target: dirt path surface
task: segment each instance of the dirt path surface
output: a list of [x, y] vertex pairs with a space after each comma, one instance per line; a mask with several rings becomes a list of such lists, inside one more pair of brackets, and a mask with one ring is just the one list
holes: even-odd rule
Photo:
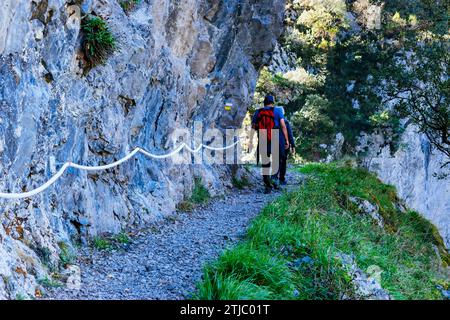
[[[137, 235], [130, 244], [111, 251], [85, 250], [79, 258], [81, 273], [81, 290], [70, 290], [66, 288], [53, 289], [46, 294], [46, 299], [187, 299], [195, 289], [195, 285], [201, 278], [204, 265], [218, 257], [223, 250], [236, 244], [245, 234], [252, 219], [256, 217], [264, 206], [282, 193], [278, 192], [266, 196], [259, 190], [250, 190], [236, 191], [219, 200], [215, 200], [209, 205], [189, 213], [179, 213], [167, 219], [153, 228]], [[284, 189], [290, 189], [299, 184], [300, 177], [290, 174], [290, 184]]]

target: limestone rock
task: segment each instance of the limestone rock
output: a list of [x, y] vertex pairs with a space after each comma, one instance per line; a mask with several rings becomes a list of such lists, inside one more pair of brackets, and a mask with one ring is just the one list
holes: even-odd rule
[[[175, 146], [168, 138], [175, 128], [190, 126], [194, 120], [202, 121], [204, 126], [223, 130], [240, 126], [251, 101], [259, 70], [268, 61], [283, 27], [284, 0], [231, 0], [143, 1], [127, 14], [116, 0], [91, 0], [87, 1], [41, 0], [26, 1], [4, 0], [0, 9], [0, 176], [0, 190], [7, 192], [20, 192], [33, 189], [49, 179], [64, 161], [93, 165], [114, 162], [138, 145], [156, 153], [164, 153]], [[35, 294], [36, 274], [46, 272], [46, 266], [57, 266], [60, 250], [57, 244], [72, 239], [84, 241], [88, 237], [108, 232], [118, 232], [127, 227], [141, 226], [173, 212], [177, 203], [192, 191], [194, 176], [203, 176], [213, 194], [220, 193], [231, 178], [228, 166], [178, 166], [166, 161], [155, 161], [139, 156], [134, 160], [109, 171], [90, 173], [70, 169], [52, 188], [44, 193], [23, 201], [0, 200], [0, 298], [15, 298], [18, 293], [31, 297]], [[82, 66], [80, 19], [87, 13], [98, 15], [106, 21], [117, 42], [118, 48], [103, 65], [94, 68], [84, 75]], [[230, 101], [237, 108], [231, 113], [224, 113], [223, 104]]]
[[441, 167], [444, 162], [448, 160], [443, 154], [433, 149], [426, 137], [420, 134], [415, 126], [409, 125], [402, 136], [399, 149], [393, 154], [383, 135], [375, 134], [370, 136], [364, 135], [360, 141], [360, 150], [366, 153], [364, 160], [366, 167], [377, 174], [384, 182], [395, 186], [399, 195], [405, 202], [407, 206], [421, 213], [438, 228], [448, 248], [450, 247], [450, 186], [448, 169]]
[[77, 291], [81, 289], [81, 284], [82, 286], [81, 279], [81, 268], [75, 265], [71, 265], [66, 268], [66, 269], [64, 273], [65, 276], [67, 276], [66, 285], [67, 289], [70, 290]]
[[341, 253], [336, 256], [341, 262], [344, 268], [348, 273], [352, 280], [351, 279], [354, 289], [354, 296], [351, 297], [347, 296], [342, 297], [343, 300], [351, 299], [368, 300], [391, 300], [390, 295], [382, 288], [381, 283], [382, 270], [377, 266], [370, 266], [365, 272], [358, 267], [353, 256]]
[[367, 200], [355, 197], [349, 197], [349, 199], [352, 203], [356, 204], [359, 210], [363, 213], [368, 215], [377, 223], [379, 227], [383, 228], [384, 226], [384, 221], [382, 216], [380, 215], [378, 206], [373, 204], [368, 201]]

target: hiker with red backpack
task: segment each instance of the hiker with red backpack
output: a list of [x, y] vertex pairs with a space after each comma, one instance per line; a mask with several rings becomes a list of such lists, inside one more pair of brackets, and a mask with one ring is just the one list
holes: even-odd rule
[[[286, 150], [290, 149], [289, 137], [284, 117], [282, 110], [274, 107], [275, 101], [273, 95], [267, 95], [264, 100], [264, 107], [256, 111], [252, 119], [252, 128], [257, 130], [259, 138], [258, 149], [258, 160], [261, 155], [262, 163], [262, 170], [263, 180], [265, 188], [264, 193], [268, 194], [274, 189], [279, 189], [279, 185], [277, 179], [272, 179], [272, 174], [275, 178], [278, 174], [280, 164], [279, 160], [286, 154]], [[272, 154], [272, 151], [277, 152], [277, 154]], [[271, 156], [273, 161], [275, 163], [271, 163]], [[281, 132], [274, 130], [281, 130]]]

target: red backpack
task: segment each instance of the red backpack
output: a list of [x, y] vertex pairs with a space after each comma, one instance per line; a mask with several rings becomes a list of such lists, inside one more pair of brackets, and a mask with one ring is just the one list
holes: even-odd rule
[[272, 107], [268, 109], [261, 109], [258, 114], [257, 121], [257, 129], [262, 129], [267, 130], [267, 141], [270, 142], [272, 137], [272, 131], [275, 127], [274, 114], [274, 108]]

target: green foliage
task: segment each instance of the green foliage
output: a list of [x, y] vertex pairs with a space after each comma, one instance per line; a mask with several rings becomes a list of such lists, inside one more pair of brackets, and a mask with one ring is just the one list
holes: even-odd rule
[[379, 126], [383, 126], [389, 123], [391, 117], [390, 113], [386, 110], [373, 114], [374, 115], [370, 116], [370, 120], [374, 125]]
[[22, 301], [23, 300], [28, 300], [28, 297], [25, 295], [20, 293], [16, 295], [16, 300]]
[[[335, 198], [339, 201], [339, 205], [344, 207], [344, 209], [352, 211], [354, 209], [348, 199], [351, 196], [361, 198], [377, 205], [384, 220], [388, 227], [395, 231], [398, 227], [398, 223], [397, 219], [399, 214], [395, 204], [399, 202], [394, 187], [384, 184], [377, 178], [363, 169], [355, 169], [348, 167], [337, 167], [333, 165], [321, 165], [311, 164], [304, 167], [301, 171], [304, 173], [314, 174], [314, 176], [325, 183], [325, 186], [332, 186], [332, 190], [328, 188], [323, 191], [332, 192]], [[336, 200], [332, 199], [333, 203]]]
[[277, 299], [290, 298], [294, 289], [291, 280], [291, 274], [284, 260], [274, 257], [267, 251], [263, 249], [257, 250], [249, 245], [244, 244], [224, 253], [216, 263], [205, 269], [204, 284], [199, 285], [199, 290], [196, 297], [199, 299]]
[[38, 284], [46, 288], [57, 288], [65, 286], [59, 281], [52, 278], [50, 278], [47, 276], [45, 276], [45, 277], [38, 279]]
[[[418, 126], [421, 132], [425, 133], [435, 148], [446, 155], [450, 165], [450, 79], [448, 75], [450, 60], [450, 44], [449, 37], [429, 34], [423, 34], [408, 40], [412, 43], [404, 45], [411, 50], [398, 53], [396, 63], [392, 64], [388, 77], [389, 82], [386, 93], [394, 103], [396, 109], [402, 117], [407, 117], [412, 122]], [[422, 40], [425, 45], [415, 48], [415, 43]], [[414, 55], [407, 52], [414, 49]]]
[[90, 245], [94, 248], [98, 250], [107, 250], [118, 249], [122, 248], [126, 245], [130, 244], [132, 241], [128, 233], [123, 231], [119, 233], [114, 235], [106, 234], [99, 236], [93, 237], [90, 241]]
[[105, 63], [108, 56], [112, 54], [116, 48], [116, 40], [110, 31], [106, 22], [102, 18], [95, 16], [88, 16], [82, 20], [81, 28], [84, 34], [83, 42], [82, 45], [85, 58], [87, 65], [87, 69], [93, 68], [94, 66]]
[[264, 97], [269, 94], [275, 95], [276, 92], [280, 96], [281, 89], [275, 84], [274, 77], [267, 67], [264, 67], [260, 72], [259, 78], [256, 86], [253, 106], [249, 110], [252, 115], [257, 108], [264, 103]]
[[323, 158], [325, 151], [319, 147], [322, 144], [328, 144], [330, 141], [330, 137], [334, 130], [335, 125], [326, 113], [330, 106], [330, 102], [322, 96], [314, 94], [306, 97], [304, 106], [301, 110], [294, 113], [291, 118], [294, 135], [298, 138], [299, 151], [306, 159], [317, 160]]
[[131, 241], [127, 233], [123, 232], [120, 232], [120, 233], [114, 236], [114, 240], [117, 242], [121, 244], [129, 244]]
[[211, 197], [210, 193], [202, 183], [201, 178], [194, 178], [194, 188], [190, 197], [181, 202], [177, 204], [177, 210], [185, 212], [189, 212], [193, 210], [196, 206], [208, 203]]
[[[246, 240], [236, 247], [227, 251], [215, 262], [205, 268], [203, 280], [199, 285], [195, 298], [202, 299], [340, 299], [344, 296], [356, 297], [350, 277], [337, 257], [338, 253], [353, 254], [358, 267], [365, 270], [372, 266], [381, 267], [381, 285], [396, 299], [442, 299], [441, 293], [436, 286], [446, 281], [446, 276], [439, 267], [440, 262], [433, 248], [438, 245], [444, 263], [448, 263], [448, 253], [444, 252], [442, 240], [434, 227], [417, 213], [411, 211], [401, 212], [394, 188], [383, 184], [373, 175], [361, 169], [354, 169], [336, 164], [326, 165], [312, 165], [304, 166], [301, 171], [309, 176], [303, 187], [292, 193], [286, 194], [265, 208], [249, 229]], [[379, 227], [370, 216], [357, 211], [349, 200], [350, 196], [365, 199], [378, 206], [386, 224], [385, 228]]]
[[132, 10], [137, 6], [140, 4], [141, 0], [120, 0], [119, 3], [124, 11], [127, 12], [128, 12]]
[[300, 40], [299, 45], [306, 43], [322, 49], [324, 49], [335, 44], [338, 32], [348, 28], [348, 23], [345, 17], [346, 11], [346, 4], [344, 0], [305, 0], [303, 1], [299, 1], [294, 4], [294, 9], [301, 12], [296, 22], [298, 33], [295, 38], [292, 38], [293, 41]]
[[109, 250], [113, 248], [113, 245], [110, 239], [105, 238], [101, 237], [94, 237], [91, 243], [94, 248], [98, 250]]
[[404, 131], [404, 127], [400, 124], [400, 119], [397, 112], [387, 111], [389, 110], [383, 110], [375, 113], [369, 117], [370, 122], [373, 128], [377, 128], [387, 139], [386, 140], [390, 147], [391, 154], [393, 155], [400, 147], [400, 139], [401, 135]]
[[212, 269], [207, 269], [204, 274], [203, 284], [199, 286], [199, 290], [193, 296], [194, 299], [203, 300], [236, 300], [240, 299], [251, 300], [259, 300], [270, 299], [273, 295], [266, 289], [256, 285], [250, 281], [238, 279], [231, 275], [227, 275], [220, 272], [217, 272]]
[[262, 287], [269, 287], [282, 296], [289, 294], [292, 288], [289, 270], [285, 263], [280, 259], [274, 259], [269, 252], [262, 249], [255, 251], [251, 245], [243, 244], [235, 248], [224, 253], [217, 263], [216, 267], [218, 271], [227, 274], [233, 274], [239, 279], [251, 279], [252, 282]]
[[247, 177], [245, 176], [241, 176], [243, 177], [239, 178], [235, 176], [235, 177], [232, 178], [232, 183], [234, 187], [241, 190], [246, 188], [246, 187], [250, 186], [250, 182], [249, 182]]
[[203, 204], [208, 202], [210, 198], [211, 197], [209, 192], [202, 183], [202, 181], [200, 178], [196, 178], [194, 182], [194, 187], [190, 200], [193, 204]]
[[[448, 107], [439, 107], [435, 102], [445, 103], [448, 99], [448, 42], [449, 2], [442, 8], [431, 0], [372, 1], [368, 0], [347, 1], [339, 0], [287, 0], [286, 30], [282, 42], [285, 50], [296, 57], [295, 69], [284, 74], [272, 74], [265, 69], [257, 86], [256, 105], [265, 94], [270, 93], [276, 96], [278, 103], [285, 106], [287, 117], [299, 122], [293, 130], [299, 133], [301, 142], [297, 146], [299, 155], [306, 159], [316, 159], [326, 154], [320, 146], [332, 141], [337, 133], [341, 132], [345, 139], [343, 147], [344, 154], [353, 154], [361, 132], [371, 133], [376, 130], [382, 133], [394, 152], [398, 146], [399, 137], [403, 130], [399, 121], [399, 117], [410, 117], [434, 142], [435, 147], [444, 152], [448, 151], [449, 144], [435, 143], [440, 139], [447, 142], [448, 125], [443, 125], [448, 119]], [[300, 114], [304, 107], [309, 114], [314, 113], [314, 118], [332, 122], [333, 126], [319, 127], [314, 136], [299, 124], [308, 125]], [[398, 97], [395, 93], [425, 81], [430, 84], [413, 91], [412, 97], [402, 95], [402, 103], [398, 103], [393, 110], [383, 98]], [[311, 111], [310, 95], [317, 95], [331, 102], [325, 106], [320, 102], [315, 111]], [[424, 121], [418, 121], [417, 106], [428, 106], [425, 115], [425, 120], [432, 120], [432, 126], [424, 126]], [[429, 97], [430, 103], [418, 103], [419, 97]], [[355, 16], [355, 22], [349, 23], [347, 12]], [[439, 130], [426, 130], [434, 126], [439, 119]], [[402, 71], [394, 68], [407, 67]], [[384, 90], [391, 85], [393, 90]], [[389, 118], [382, 119], [388, 114]]]
[[51, 269], [55, 266], [52, 266], [51, 256], [51, 252], [49, 248], [37, 246], [33, 248], [36, 253], [43, 264], [49, 268]]
[[59, 242], [58, 245], [60, 249], [59, 259], [59, 263], [61, 267], [64, 267], [68, 265], [74, 264], [74, 261], [75, 263], [77, 257], [76, 254], [68, 244], [64, 242]]

